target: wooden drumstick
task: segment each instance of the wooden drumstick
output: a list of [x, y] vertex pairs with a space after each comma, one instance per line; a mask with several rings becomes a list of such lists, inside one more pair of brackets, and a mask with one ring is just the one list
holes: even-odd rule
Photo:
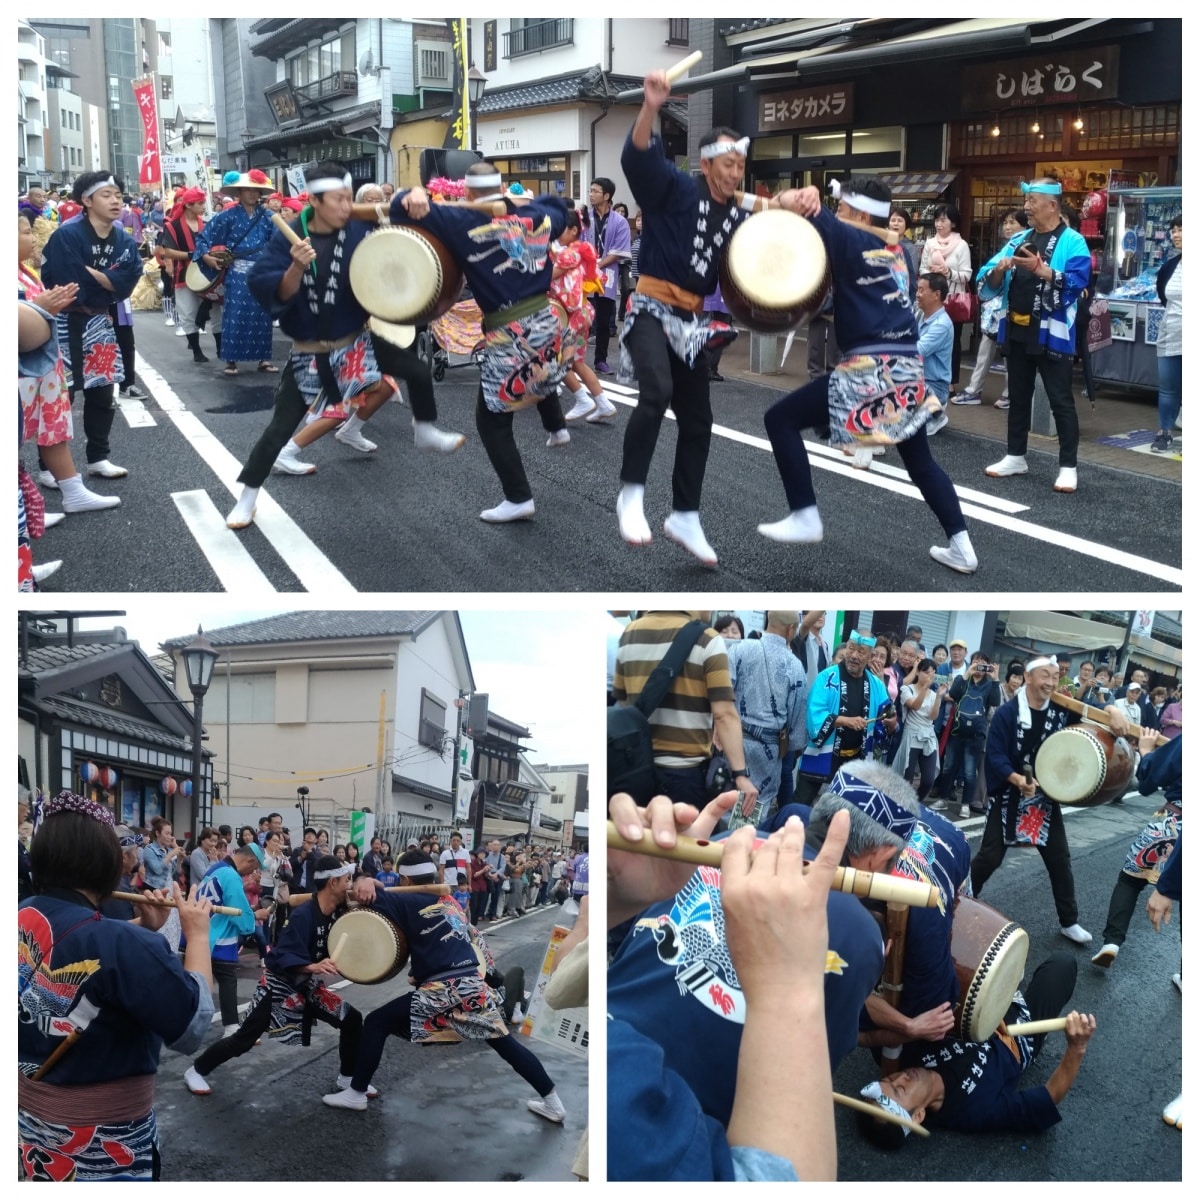
[[[139, 893], [113, 892], [110, 897], [138, 904], [145, 904], [160, 907], [176, 908], [177, 906], [174, 900], [162, 900]], [[211, 909], [213, 913], [231, 916], [238, 916], [242, 915], [243, 910], [234, 907], [213, 905]]]
[[1067, 1018], [1063, 1017], [1045, 1019], [1012, 1024], [1006, 1026], [1007, 1033], [1013, 1036], [1031, 1036], [1045, 1033], [1061, 1031], [1066, 1028]]
[[[1110, 716], [1103, 710], [1088, 705], [1065, 693], [1055, 692], [1051, 695], [1051, 701], [1056, 704], [1080, 715], [1086, 720], [1111, 730]], [[1141, 726], [1136, 726], [1136, 732], [1132, 731], [1126, 735], [1121, 735], [1136, 743], [1140, 736]], [[1171, 740], [1158, 733], [1155, 740], [1156, 747], [1164, 746]]]
[[[439, 201], [431, 199], [430, 203], [445, 207], [453, 207], [471, 209], [498, 217], [506, 215], [508, 211], [504, 201], [469, 201], [465, 200]], [[387, 209], [382, 205], [359, 203], [351, 205], [351, 218], [374, 224], [390, 224], [385, 215]], [[531, 202], [530, 198], [515, 196], [509, 198], [518, 204]]]
[[667, 69], [664, 73], [668, 83], [673, 83], [689, 72], [691, 68], [698, 64], [704, 56], [700, 50], [696, 50]]
[[923, 1137], [929, 1137], [931, 1133], [920, 1124], [896, 1115], [878, 1105], [834, 1092], [832, 1096], [834, 1102], [843, 1106], [857, 1110], [888, 1122], [898, 1124]]
[[[453, 889], [447, 884], [424, 884], [422, 885], [396, 886], [383, 888], [385, 892], [427, 894], [439, 896], [450, 895]], [[289, 895], [288, 903], [290, 908], [312, 899], [312, 893], [298, 893]]]
[[277, 228], [284, 233], [284, 234], [292, 244], [299, 244], [304, 240], [299, 236], [288, 222], [283, 218], [281, 214], [273, 212], [270, 218]]
[[337, 943], [331, 951], [329, 956], [336, 965], [344, 948], [349, 936], [348, 932], [343, 932], [339, 937]]
[[[877, 900], [890, 901], [915, 907], [939, 907], [939, 896], [935, 887], [903, 878], [864, 871], [849, 867], [837, 867], [831, 890]], [[675, 848], [667, 849], [655, 844], [648, 829], [640, 842], [629, 842], [620, 833], [612, 821], [607, 821], [607, 846], [620, 850], [678, 861], [720, 867], [724, 851], [724, 843], [677, 836]]]

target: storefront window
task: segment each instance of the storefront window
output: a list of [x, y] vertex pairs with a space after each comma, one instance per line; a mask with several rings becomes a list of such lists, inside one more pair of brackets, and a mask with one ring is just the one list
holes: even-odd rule
[[903, 127], [886, 127], [877, 129], [855, 130], [852, 136], [852, 155], [892, 153], [896, 155], [895, 165], [900, 166], [900, 154], [903, 148]]
[[755, 161], [790, 158], [794, 156], [793, 147], [793, 138], [790, 134], [770, 137], [762, 137], [754, 139], [752, 149], [753, 156]]

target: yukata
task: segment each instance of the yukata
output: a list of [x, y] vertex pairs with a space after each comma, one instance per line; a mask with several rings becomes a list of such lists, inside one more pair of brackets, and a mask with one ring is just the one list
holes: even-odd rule
[[[73, 432], [70, 391], [67, 386], [66, 369], [57, 341], [57, 321], [50, 317], [51, 335], [47, 343], [31, 355], [18, 355], [18, 389], [23, 415], [22, 441], [34, 441], [39, 447], [57, 445], [72, 440]], [[45, 290], [39, 278], [26, 267], [20, 266], [18, 273], [18, 295], [36, 307], [38, 297]]]
[[[18, 1132], [20, 1165], [25, 1179], [46, 1181], [153, 1180], [160, 1176], [159, 1144], [153, 1104], [155, 1078], [162, 1044], [184, 1054], [198, 1048], [209, 1029], [214, 1006], [206, 979], [184, 969], [160, 934], [102, 916], [79, 894], [69, 890], [48, 889], [18, 906]], [[39, 1081], [32, 1077], [72, 1031], [81, 1031], [74, 1044]]]
[[564, 273], [551, 282], [549, 296], [566, 311], [568, 323], [578, 342], [586, 344], [592, 323], [593, 311], [585, 302], [584, 287], [586, 268], [580, 251], [574, 245], [552, 249], [553, 265]]
[[762, 639], [727, 642], [727, 654], [735, 702], [742, 729], [747, 773], [760, 794], [753, 813], [746, 818], [738, 805], [729, 814], [729, 828], [733, 830], [745, 824], [763, 827], [778, 796], [783, 758], [789, 746], [799, 745], [805, 733], [805, 671], [789, 646], [778, 634], [764, 633]]
[[223, 246], [237, 257], [224, 274], [224, 308], [222, 320], [222, 359], [230, 364], [241, 361], [268, 362], [272, 355], [272, 317], [251, 292], [248, 277], [253, 263], [274, 235], [281, 236], [271, 221], [269, 209], [261, 205], [250, 215], [240, 203], [213, 215], [196, 235], [193, 260], [198, 262], [216, 246]]
[[[741, 1038], [746, 1016], [746, 997], [726, 945], [719, 867], [699, 867], [688, 882], [673, 898], [649, 906], [623, 933], [607, 974], [607, 1005], [610, 1021], [623, 1021], [658, 1047], [663, 1067], [685, 1081], [704, 1114], [726, 1127], [732, 1114]], [[884, 963], [883, 942], [877, 923], [864, 906], [851, 896], [831, 891], [827, 901], [828, 941], [824, 982], [826, 1032], [832, 1071], [858, 1044], [858, 1013], [877, 982]], [[609, 1071], [628, 1070], [616, 1059], [610, 1043]], [[804, 858], [816, 857], [814, 848], [807, 847]]]
[[983, 839], [972, 866], [972, 883], [976, 896], [1002, 860], [1009, 846], [1035, 846], [1047, 867], [1061, 928], [1077, 924], [1078, 914], [1068, 841], [1060, 805], [1039, 792], [1027, 799], [1007, 777], [1014, 772], [1033, 774], [1038, 750], [1052, 734], [1080, 722], [1080, 716], [1051, 702], [1042, 710], [1030, 708], [1024, 687], [1011, 700], [997, 708], [988, 732], [985, 754], [986, 780], [990, 799]]

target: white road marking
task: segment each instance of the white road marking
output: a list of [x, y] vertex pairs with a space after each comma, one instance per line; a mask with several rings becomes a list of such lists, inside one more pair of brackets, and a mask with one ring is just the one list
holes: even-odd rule
[[116, 400], [117, 406], [130, 428], [155, 427], [156, 422], [141, 400], [132, 398], [123, 398], [118, 395]]
[[225, 520], [205, 490], [172, 493], [172, 498], [191, 534], [227, 593], [247, 589], [271, 592], [277, 591], [239, 540], [235, 532], [226, 527]]
[[[972, 519], [1104, 562], [1122, 566], [1168, 583], [1182, 585], [1184, 573], [1181, 569], [1061, 531], [1037, 525], [1031, 521], [1018, 519], [1015, 514], [1030, 511], [1029, 507], [986, 493], [955, 485], [955, 490], [961, 501], [964, 514]], [[812, 467], [924, 502], [919, 492], [904, 470], [876, 462], [868, 472], [850, 466], [844, 455], [823, 444], [805, 440]], [[743, 445], [770, 452], [770, 442], [766, 439], [714, 424], [712, 434]], [[636, 406], [636, 390], [622, 387], [610, 393], [615, 403]], [[674, 414], [669, 409], [665, 416], [674, 421]]]
[[[255, 523], [306, 589], [354, 593], [356, 589], [269, 494], [264, 488], [259, 493]], [[151, 390], [160, 407], [234, 497], [240, 496], [241, 486], [236, 479], [242, 468], [240, 463], [206, 427], [196, 414], [190, 412], [164, 378], [139, 353], [136, 358], [138, 372]]]

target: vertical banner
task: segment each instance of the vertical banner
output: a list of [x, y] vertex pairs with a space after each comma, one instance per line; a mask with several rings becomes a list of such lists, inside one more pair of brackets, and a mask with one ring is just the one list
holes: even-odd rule
[[374, 814], [353, 810], [350, 817], [350, 835], [348, 840], [356, 843], [363, 854], [369, 846], [375, 832], [375, 819]]
[[443, 144], [443, 149], [469, 149], [471, 145], [469, 103], [467, 84], [468, 67], [467, 60], [467, 34], [465, 18], [455, 18], [450, 21], [453, 59], [453, 99], [452, 116]]
[[160, 153], [160, 144], [155, 85], [153, 75], [131, 81], [143, 127], [143, 149], [139, 159], [139, 190], [144, 191], [162, 187], [162, 169]]

